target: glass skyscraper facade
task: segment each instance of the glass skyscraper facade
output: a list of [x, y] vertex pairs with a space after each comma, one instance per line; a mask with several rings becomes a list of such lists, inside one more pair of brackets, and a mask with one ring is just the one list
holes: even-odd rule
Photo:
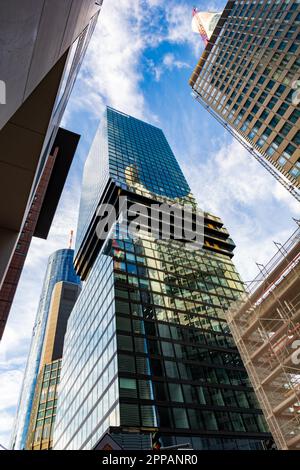
[[80, 284], [63, 281], [55, 284], [52, 294], [50, 307], [44, 339], [36, 387], [31, 412], [29, 429], [27, 435], [26, 450], [52, 450], [52, 440], [56, 415], [56, 408], [61, 366], [61, 362], [65, 332], [69, 316], [79, 295], [81, 288]]
[[262, 442], [269, 434], [246, 373], [226, 323], [226, 309], [244, 291], [242, 282], [232, 262], [234, 244], [220, 219], [208, 213], [203, 214], [204, 243], [202, 249], [192, 250], [182, 241], [154, 236], [143, 227], [138, 237], [130, 237], [119, 219], [112, 228], [112, 232], [104, 241], [95, 235], [98, 218], [96, 212], [98, 205], [109, 201], [116, 206], [121, 196], [126, 195], [131, 202], [139, 202], [146, 207], [158, 202], [175, 202], [197, 208], [196, 202], [162, 131], [156, 127], [107, 107], [106, 114], [97, 133], [85, 166], [75, 260], [76, 270], [86, 282], [69, 319], [65, 340], [54, 439], [54, 449], [94, 449], [104, 433], [109, 432], [122, 448], [150, 448], [150, 432], [160, 429], [162, 445], [190, 442], [194, 449], [245, 449], [262, 448]]
[[33, 403], [33, 408], [31, 416], [34, 415], [31, 419], [31, 423], [29, 429], [26, 446], [27, 450], [51, 450], [52, 444], [52, 438], [57, 408], [58, 385], [59, 385], [61, 369], [61, 359], [43, 365], [37, 381], [36, 393]]
[[300, 181], [300, 101], [299, 96], [300, 84], [299, 80], [300, 56], [300, 5], [299, 0], [235, 0], [228, 2], [214, 32], [199, 61], [190, 80], [190, 84], [200, 102], [246, 141], [251, 149], [258, 152], [275, 170], [280, 172], [296, 190], [299, 197]]
[[12, 449], [24, 449], [26, 444], [35, 389], [37, 381], [45, 335], [52, 294], [55, 284], [61, 281], [66, 281], [80, 285], [80, 279], [75, 272], [73, 264], [74, 250], [70, 249], [62, 249], [53, 253], [49, 258], [39, 303], [38, 309], [34, 326], [32, 339], [23, 381], [15, 423], [12, 439]]

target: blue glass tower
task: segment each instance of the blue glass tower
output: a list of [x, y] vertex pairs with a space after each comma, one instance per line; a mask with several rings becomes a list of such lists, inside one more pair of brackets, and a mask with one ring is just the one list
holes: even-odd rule
[[86, 283], [69, 318], [64, 345], [61, 379], [54, 436], [54, 449], [94, 449], [107, 431], [124, 448], [151, 448], [150, 434], [155, 430], [161, 431], [161, 441], [164, 446], [189, 442], [196, 449], [244, 449], [261, 448], [261, 441], [269, 435], [248, 378], [226, 323], [226, 308], [244, 291], [242, 282], [232, 262], [234, 244], [219, 217], [205, 213], [203, 219], [204, 241], [202, 249], [190, 250], [182, 240], [156, 238], [143, 227], [138, 238], [131, 237], [117, 219], [109, 237], [101, 238], [96, 230], [99, 220], [97, 206], [108, 203], [117, 209], [121, 196], [126, 196], [131, 203], [139, 203], [148, 209], [154, 203], [174, 203], [191, 206], [196, 210], [197, 204], [162, 130], [108, 107], [85, 164], [74, 266]]
[[65, 281], [77, 284], [80, 284], [80, 279], [75, 272], [73, 265], [74, 250], [70, 249], [62, 249], [53, 253], [49, 258], [39, 303], [38, 309], [34, 326], [31, 344], [23, 381], [12, 439], [12, 448], [17, 449], [24, 449], [26, 442], [35, 388], [40, 365], [42, 351], [44, 338], [52, 294], [55, 284], [61, 281]]

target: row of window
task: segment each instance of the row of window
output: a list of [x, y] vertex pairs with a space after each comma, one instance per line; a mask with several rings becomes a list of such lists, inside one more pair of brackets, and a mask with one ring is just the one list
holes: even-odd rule
[[[226, 298], [223, 290], [221, 294], [216, 295], [204, 293], [202, 294], [196, 290], [194, 290], [187, 296], [186, 300], [197, 302], [198, 301], [203, 303], [217, 307], [228, 307], [229, 303], [227, 295]], [[149, 295], [150, 283], [146, 280], [133, 275], [128, 275], [117, 272], [115, 272], [116, 287], [121, 288], [127, 286], [129, 289], [139, 287], [142, 289], [146, 289], [145, 293]], [[186, 310], [186, 304], [184, 298], [177, 298], [155, 293], [153, 299], [153, 303], [157, 306], [168, 308], [174, 308], [182, 310]], [[232, 291], [231, 301], [240, 297], [240, 291]], [[197, 311], [199, 307], [193, 308]]]
[[117, 317], [117, 329], [126, 332], [151, 336], [158, 338], [159, 337], [180, 341], [184, 341], [200, 345], [215, 345], [221, 347], [228, 345], [229, 348], [232, 343], [231, 337], [228, 333], [228, 328], [225, 323], [221, 323], [219, 320], [211, 319], [206, 320], [203, 317], [198, 320], [188, 319], [189, 318], [183, 320], [182, 324], [174, 318], [170, 322], [170, 324], [151, 321], [155, 318], [151, 317], [144, 320], [140, 320], [133, 318], [128, 318], [118, 314]]
[[159, 406], [141, 405], [125, 403], [120, 403], [121, 426], [137, 426], [150, 427], [159, 426], [160, 428], [177, 429], [189, 429], [197, 431], [230, 432], [246, 432], [250, 433], [267, 432], [267, 428], [263, 416], [259, 414], [242, 413], [219, 411], [210, 411], [172, 407], [172, 408]]
[[[189, 346], [165, 341], [152, 340], [150, 339], [146, 341], [146, 339], [138, 337], [132, 338], [134, 337], [118, 334], [118, 350], [127, 352], [149, 354], [166, 358], [175, 358], [178, 360], [185, 360], [219, 366], [222, 365], [236, 367], [242, 367], [242, 363], [238, 354], [237, 353], [220, 351], [216, 349], [206, 349], [207, 346], [214, 347], [220, 347], [220, 343], [217, 345], [214, 343], [206, 345], [206, 343], [197, 347], [193, 345]], [[224, 338], [221, 347], [228, 349], [230, 345], [226, 344]]]
[[183, 444], [190, 443], [190, 447], [195, 450], [213, 450], [211, 451], [220, 450], [263, 450], [263, 445], [261, 440], [255, 439], [251, 439], [243, 438], [239, 439], [225, 438], [218, 438], [210, 436], [205, 438], [206, 437], [193, 436], [185, 435], [179, 436], [181, 435], [174, 436], [162, 435], [160, 441], [162, 442], [162, 446], [165, 447]]
[[120, 377], [119, 382], [120, 398], [130, 398], [144, 400], [155, 400], [156, 403], [163, 402], [173, 402], [178, 404], [182, 403], [191, 404], [208, 407], [212, 406], [217, 407], [259, 409], [259, 407], [254, 391], [235, 390], [223, 387], [219, 388], [204, 386], [198, 386], [190, 384], [183, 384], [170, 382], [143, 380], [139, 380], [127, 377]]
[[[123, 315], [130, 315], [141, 318], [166, 322], [171, 323], [175, 323], [179, 325], [197, 327], [201, 329], [227, 332], [226, 324], [221, 323], [225, 318], [225, 314], [222, 309], [219, 309], [202, 304], [198, 304], [188, 301], [182, 303], [175, 309], [174, 304], [167, 307], [155, 305], [157, 300], [151, 298], [148, 292], [133, 290], [130, 294], [131, 299], [135, 302], [130, 304], [119, 299], [116, 300], [116, 312]], [[126, 291], [118, 289], [118, 296], [123, 297], [122, 293]], [[141, 301], [139, 298], [141, 294]]]
[[141, 287], [153, 292], [180, 297], [188, 299], [192, 299], [196, 290], [197, 292], [195, 300], [201, 300], [201, 294], [215, 294], [231, 298], [236, 290], [243, 292], [244, 291], [242, 283], [232, 280], [230, 274], [227, 279], [223, 273], [224, 277], [220, 277], [206, 275], [196, 270], [192, 271], [189, 267], [181, 267], [171, 274], [161, 266], [162, 270], [158, 270], [148, 258], [148, 267], [142, 265], [121, 261], [119, 257], [114, 262], [114, 270], [119, 274], [127, 274], [130, 276], [138, 276]]
[[[132, 288], [129, 292], [120, 288], [116, 288], [116, 306], [118, 313], [125, 314], [129, 314], [147, 319], [151, 319], [161, 321], [186, 325], [197, 326], [205, 328], [204, 324], [208, 325], [212, 319], [212, 329], [216, 331], [226, 331], [226, 324], [218, 325], [215, 319], [225, 323], [225, 318], [226, 314], [222, 308], [203, 304], [198, 304], [191, 301], [186, 301], [185, 303], [184, 316], [177, 314], [183, 313], [169, 306], [170, 307], [154, 306], [154, 305], [148, 292]], [[130, 297], [131, 303], [130, 313], [128, 312], [128, 308], [122, 302], [124, 298], [126, 298]]]
[[[55, 449], [60, 450], [60, 449], [77, 450], [83, 447], [91, 450], [103, 434], [110, 426], [119, 426], [119, 415], [118, 406], [116, 402], [118, 396], [117, 391], [117, 380], [115, 380], [105, 392], [102, 396], [103, 389], [99, 390], [96, 388], [94, 393], [84, 402], [82, 407], [77, 410], [73, 410], [73, 417], [70, 421], [70, 415], [64, 417], [56, 427], [55, 432]], [[100, 396], [100, 401], [94, 406]]]
[[149, 358], [145, 356], [133, 356], [119, 352], [118, 357], [118, 371], [123, 374], [139, 374], [165, 378], [169, 380], [175, 379], [180, 380], [192, 381], [200, 383], [222, 385], [222, 384], [235, 386], [250, 387], [250, 381], [245, 371], [237, 369], [227, 368], [224, 366], [210, 365], [204, 366], [199, 364], [198, 362], [192, 363], [175, 362], [174, 360], [168, 360]]
[[[219, 274], [225, 271], [227, 276], [227, 271], [234, 272], [236, 276], [231, 279], [240, 280], [239, 276], [236, 272], [234, 265], [226, 256], [218, 255], [211, 255], [204, 251], [200, 250], [191, 251], [182, 249], [182, 244], [174, 242], [157, 242], [150, 239], [140, 239], [134, 241], [125, 236], [126, 232], [124, 230], [124, 236], [125, 240], [114, 238], [111, 243], [112, 247], [115, 251], [107, 252], [116, 257], [116, 258], [125, 256], [119, 251], [126, 251], [126, 260], [143, 263], [145, 258], [152, 258], [158, 261], [156, 265], [154, 260], [147, 260], [148, 263], [152, 262], [151, 266], [157, 269], [163, 269], [164, 273], [168, 271], [174, 271], [176, 267], [187, 266], [195, 270], [202, 271], [209, 271], [213, 274], [211, 267], [218, 269], [215, 274]], [[119, 234], [123, 233], [119, 226], [115, 229]], [[135, 258], [129, 256], [130, 253], [135, 254]]]

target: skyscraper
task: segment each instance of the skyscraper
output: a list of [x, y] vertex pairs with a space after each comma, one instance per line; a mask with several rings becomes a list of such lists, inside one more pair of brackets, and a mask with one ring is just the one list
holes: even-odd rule
[[50, 450], [52, 447], [52, 439], [56, 414], [57, 396], [60, 377], [64, 337], [69, 316], [80, 292], [81, 286], [76, 283], [63, 281], [56, 283], [53, 289], [43, 346], [38, 376], [31, 413], [29, 429], [27, 436], [26, 450]]
[[[102, 1], [88, 0], [37, 0], [33, 1], [1, 0], [0, 5], [0, 90], [0, 146], [1, 150], [0, 169], [0, 199], [7, 202], [0, 207], [0, 289], [3, 284], [36, 195], [37, 189], [44, 171], [48, 174], [47, 161], [55, 144], [59, 125], [100, 12]], [[0, 336], [9, 312], [6, 304], [2, 310]], [[59, 173], [54, 170], [60, 188]], [[55, 165], [59, 167], [59, 160], [65, 156], [61, 154]]]
[[[69, 319], [64, 345], [61, 380], [54, 437], [54, 449], [94, 449], [104, 433], [108, 433], [123, 448], [151, 448], [151, 432], [159, 429], [163, 446], [188, 442], [196, 449], [246, 449], [261, 448], [261, 441], [269, 435], [246, 373], [226, 323], [226, 308], [243, 293], [243, 285], [232, 261], [234, 245], [220, 219], [208, 213], [203, 215], [204, 249], [191, 249], [185, 238], [164, 237], [162, 227], [156, 237], [146, 229], [154, 220], [148, 209], [159, 203], [176, 203], [181, 207], [191, 205], [196, 212], [197, 205], [172, 151], [162, 131], [154, 126], [107, 107], [106, 114], [97, 133], [85, 166], [76, 247], [75, 266], [78, 273], [86, 282]], [[128, 232], [120, 206], [123, 196], [127, 196], [131, 210], [137, 203], [147, 209], [140, 221], [141, 230], [137, 238]], [[118, 222], [108, 225], [106, 238], [97, 207], [109, 202], [106, 211], [119, 214]], [[177, 222], [171, 218], [174, 231]]]
[[12, 439], [12, 447], [15, 449], [24, 449], [28, 435], [29, 425], [33, 402], [34, 394], [40, 367], [46, 329], [51, 304], [51, 300], [54, 287], [59, 281], [64, 281], [79, 285], [81, 281], [74, 271], [73, 262], [74, 251], [71, 249], [63, 249], [55, 252], [49, 257], [47, 269], [44, 280], [35, 322], [33, 330], [33, 334], [21, 391], [15, 424]]
[[300, 5], [298, 0], [271, 2], [267, 0], [258, 1], [232, 0], [227, 2], [222, 15], [190, 79], [190, 84], [198, 101], [249, 150], [251, 154], [300, 201], [300, 124], [299, 93], [300, 39], [299, 35], [300, 15]]

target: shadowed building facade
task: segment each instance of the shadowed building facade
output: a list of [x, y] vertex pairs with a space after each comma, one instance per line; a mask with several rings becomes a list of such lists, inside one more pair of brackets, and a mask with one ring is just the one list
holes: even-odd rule
[[[5, 84], [6, 97], [1, 96], [0, 115], [0, 197], [5, 203], [0, 206], [0, 289], [6, 281], [5, 291], [11, 287], [6, 284], [16, 284], [17, 276], [12, 279], [10, 269], [18, 257], [18, 245], [24, 243], [22, 239], [25, 230], [40, 184], [45, 185], [51, 164], [46, 164], [56, 142], [59, 125], [92, 34], [96, 24], [102, 1], [84, 0], [1, 0], [0, 5], [0, 82]], [[9, 300], [2, 291], [1, 296], [0, 338], [9, 312]], [[52, 219], [44, 206], [42, 216]], [[60, 158], [64, 158], [64, 152], [60, 150]], [[62, 190], [58, 177], [57, 186]], [[44, 237], [36, 232], [36, 236]]]
[[193, 89], [195, 97], [206, 109], [250, 151], [252, 155], [300, 201], [300, 85], [299, 78], [300, 56], [300, 39], [299, 35], [300, 15], [300, 3], [296, 0], [271, 2], [267, 0], [259, 1], [234, 0], [228, 1], [221, 17], [190, 79], [190, 84]]
[[59, 128], [50, 154], [47, 159], [45, 166], [35, 192], [31, 205], [16, 246], [11, 259], [0, 290], [0, 338], [1, 340], [22, 272], [26, 258], [31, 242], [33, 236], [45, 239], [48, 235], [63, 188], [79, 142], [80, 136], [64, 129]]
[[146, 219], [142, 221], [139, 237], [130, 236], [120, 221], [111, 227], [111, 236], [99, 237], [99, 218], [96, 214], [99, 203], [111, 202], [117, 212], [121, 196], [127, 195], [130, 204], [138, 202], [144, 207], [166, 201], [192, 207], [200, 212], [172, 151], [162, 131], [153, 126], [108, 107], [85, 164], [76, 247], [75, 266], [78, 273], [86, 282], [69, 318], [64, 345], [61, 380], [54, 437], [54, 449], [94, 449], [107, 431], [120, 448], [151, 448], [151, 432], [159, 429], [163, 446], [188, 442], [196, 449], [250, 449], [263, 447], [261, 441], [269, 435], [248, 378], [226, 323], [226, 308], [243, 293], [243, 284], [232, 262], [234, 244], [220, 219], [208, 213], [203, 214], [201, 228], [204, 232], [204, 247], [194, 250], [183, 240], [164, 239], [161, 233], [156, 237], [147, 231]]

